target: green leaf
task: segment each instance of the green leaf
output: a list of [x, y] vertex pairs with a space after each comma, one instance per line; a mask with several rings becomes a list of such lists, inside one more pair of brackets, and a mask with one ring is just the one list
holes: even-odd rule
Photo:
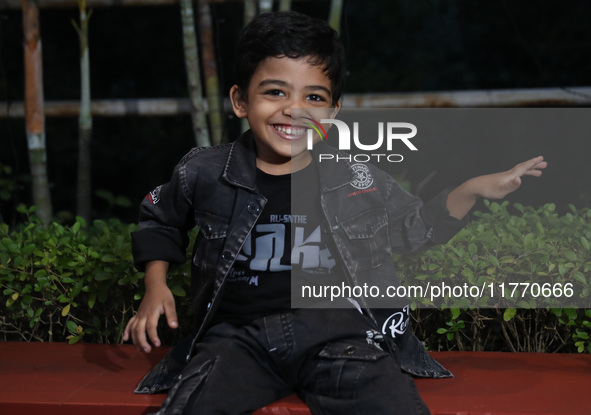
[[114, 255], [110, 253], [102, 256], [102, 258], [101, 258], [103, 262], [112, 263], [118, 261], [118, 258]]
[[528, 233], [524, 238], [523, 242], [526, 250], [532, 250], [534, 247], [534, 241], [533, 243], [534, 236], [532, 233]]
[[186, 296], [186, 292], [184, 288], [182, 286], [178, 285], [175, 285], [170, 288], [172, 293], [176, 296], [180, 297], [184, 297]]
[[69, 314], [71, 306], [71, 304], [67, 304], [62, 310], [61, 314], [63, 318]]
[[19, 293], [15, 292], [7, 299], [6, 303], [6, 307], [9, 308], [11, 307], [18, 298], [19, 297]]
[[577, 311], [574, 309], [570, 308], [566, 308], [565, 310], [564, 308], [564, 312], [570, 320], [576, 320], [577, 318]]
[[70, 320], [68, 320], [66, 324], [67, 329], [72, 333], [76, 333], [76, 330], [78, 326], [74, 321]]
[[504, 321], [508, 322], [509, 321], [516, 315], [516, 309], [514, 308], [508, 308], [504, 311], [503, 316]]
[[68, 342], [69, 345], [74, 344], [81, 340], [81, 336], [77, 336], [69, 335], [71, 336], [67, 336]]
[[93, 309], [94, 306], [96, 301], [96, 293], [92, 292], [89, 294], [88, 303], [88, 307], [91, 309]]
[[581, 283], [586, 286], [588, 285], [587, 281], [585, 277], [581, 272], [577, 271], [576, 270], [573, 274], [573, 278]]

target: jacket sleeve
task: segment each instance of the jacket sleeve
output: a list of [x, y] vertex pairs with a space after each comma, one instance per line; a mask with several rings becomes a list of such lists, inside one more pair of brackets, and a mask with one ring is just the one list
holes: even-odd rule
[[429, 248], [434, 245], [446, 243], [469, 222], [467, 217], [462, 220], [450, 216], [446, 206], [446, 202], [449, 191], [444, 191], [425, 204], [421, 199], [408, 193], [395, 182], [392, 182], [388, 203], [388, 208], [390, 227], [390, 240], [393, 253], [410, 253]]
[[186, 249], [188, 242], [187, 231], [194, 226], [194, 212], [192, 202], [193, 184], [187, 178], [187, 164], [184, 159], [176, 166], [170, 182], [157, 187], [146, 196], [140, 205], [139, 230], [132, 233], [132, 247], [135, 265], [140, 270], [144, 270], [146, 263], [153, 260], [162, 260], [174, 264], [184, 263], [186, 259]]

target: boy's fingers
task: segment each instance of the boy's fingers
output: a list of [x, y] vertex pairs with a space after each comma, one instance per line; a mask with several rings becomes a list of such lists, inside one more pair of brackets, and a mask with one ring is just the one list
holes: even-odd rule
[[541, 161], [530, 168], [526, 173], [532, 175], [539, 176], [542, 174], [541, 170], [547, 167], [548, 163], [545, 161]]
[[125, 328], [123, 335], [123, 341], [127, 341], [131, 339], [132, 335], [133, 326], [135, 325], [136, 317], [137, 316], [132, 316], [128, 322]]
[[543, 156], [540, 156], [533, 158], [524, 162], [517, 164], [513, 170], [518, 176], [525, 175], [539, 176], [543, 173], [539, 170], [547, 167], [547, 162], [544, 161]]
[[178, 320], [174, 302], [169, 304], [165, 307], [165, 313], [169, 327], [173, 328], [174, 329], [178, 327]]
[[151, 347], [147, 341], [146, 334], [146, 329], [145, 325], [143, 321], [139, 321], [134, 328], [132, 334], [135, 346], [140, 348], [147, 353], [151, 351]]
[[538, 164], [539, 165], [542, 163], [544, 163], [544, 159], [543, 156], [539, 156], [529, 160], [524, 163], [526, 168], [526, 170], [534, 169], [535, 168], [539, 168]]
[[[157, 329], [157, 325], [159, 317], [159, 315], [157, 315], [155, 320], [155, 322], [153, 318], [151, 322], [147, 322], [145, 332], [147, 332], [148, 336], [152, 343], [155, 347], [159, 347], [160, 345], [160, 340], [158, 336]], [[148, 351], [152, 349], [148, 345], [146, 340], [146, 345], [148, 346], [148, 350], [144, 349], [145, 350]]]

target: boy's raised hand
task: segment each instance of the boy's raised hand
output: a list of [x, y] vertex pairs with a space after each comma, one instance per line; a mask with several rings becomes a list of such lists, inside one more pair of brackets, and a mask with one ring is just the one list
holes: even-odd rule
[[123, 334], [123, 341], [127, 341], [131, 339], [136, 347], [148, 353], [153, 349], [147, 339], [149, 338], [154, 347], [160, 347], [161, 343], [157, 331], [158, 322], [161, 315], [165, 315], [169, 326], [174, 329], [178, 328], [178, 323], [174, 298], [172, 293], [166, 284], [166, 275], [168, 268], [168, 263], [161, 261], [154, 261], [146, 264], [146, 274], [145, 278], [146, 292], [137, 313], [129, 320]]
[[471, 210], [479, 197], [490, 199], [501, 199], [519, 188], [521, 184], [523, 176], [531, 176], [538, 177], [542, 175], [542, 169], [547, 168], [547, 163], [542, 156], [539, 156], [518, 164], [511, 169], [503, 172], [480, 176], [471, 179], [454, 189], [448, 196], [447, 203], [447, 207], [451, 216], [461, 219]]
[[543, 156], [539, 156], [518, 164], [508, 171], [482, 176], [474, 178], [476, 190], [479, 193], [478, 196], [489, 199], [501, 199], [519, 188], [521, 184], [521, 176], [531, 176], [538, 177], [542, 175], [542, 170], [547, 166], [547, 162], [545, 162]]

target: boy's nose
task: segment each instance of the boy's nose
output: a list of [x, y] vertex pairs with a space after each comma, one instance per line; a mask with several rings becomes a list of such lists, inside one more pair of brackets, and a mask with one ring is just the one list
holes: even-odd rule
[[303, 98], [293, 97], [293, 98], [285, 102], [285, 105], [283, 109], [283, 114], [287, 116], [291, 117], [292, 111], [294, 109], [300, 108], [305, 108], [306, 106], [306, 102], [305, 98]]
[[284, 115], [291, 117], [292, 109], [294, 107], [292, 103], [287, 103], [287, 105], [285, 105], [282, 112], [283, 112], [283, 116]]

